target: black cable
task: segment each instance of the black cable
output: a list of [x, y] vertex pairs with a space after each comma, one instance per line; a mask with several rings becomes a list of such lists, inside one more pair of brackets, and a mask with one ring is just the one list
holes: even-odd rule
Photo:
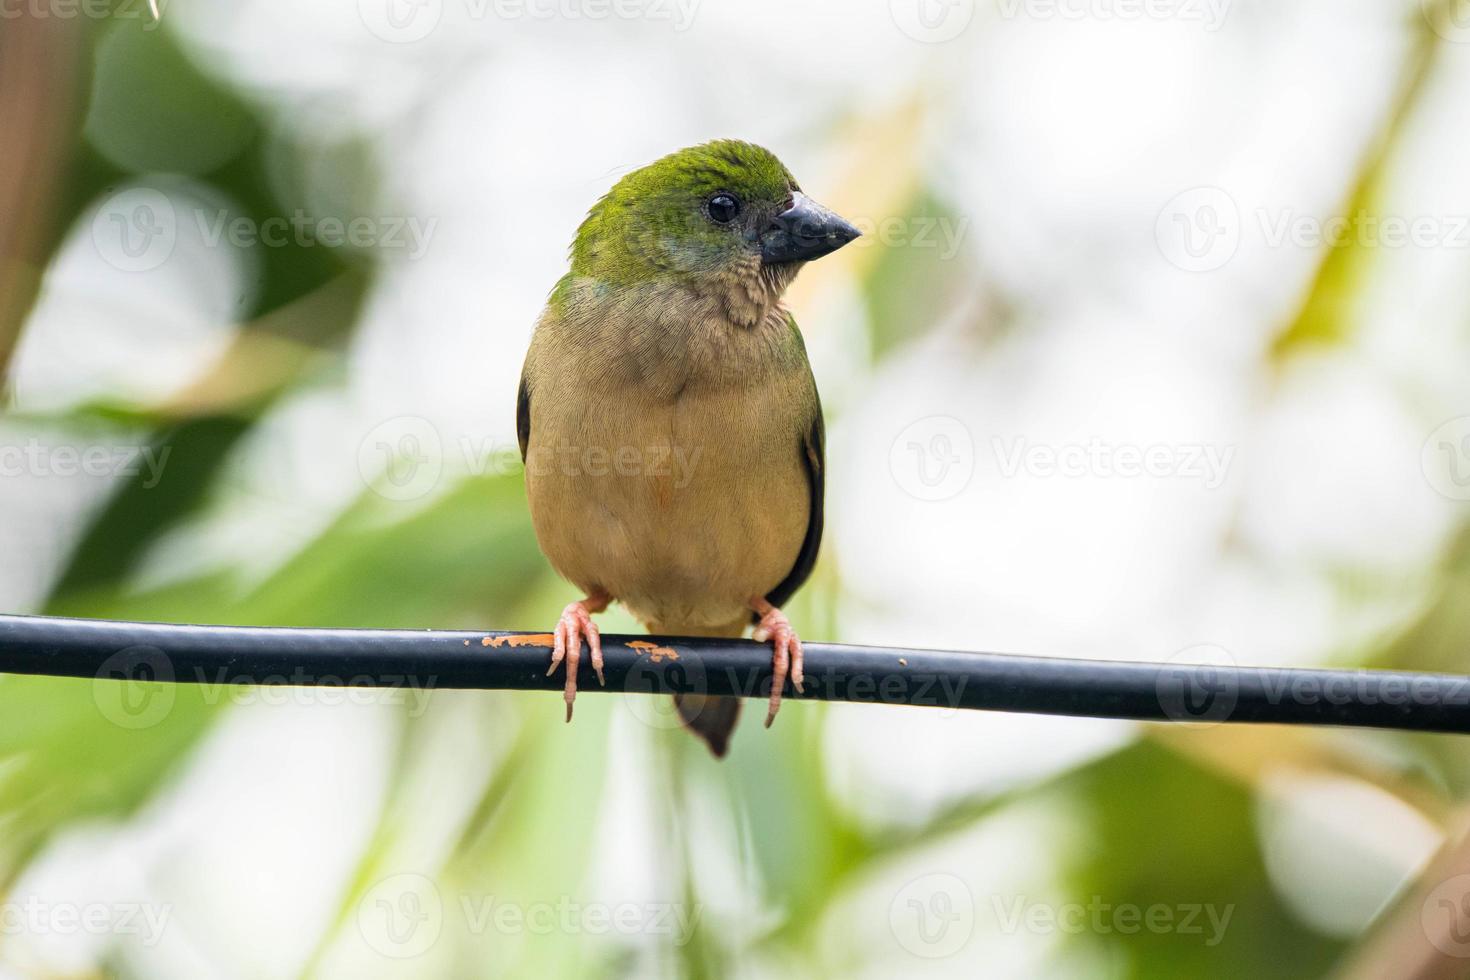
[[[1470, 677], [1371, 670], [1320, 670], [1081, 660], [1029, 656], [805, 643], [805, 693], [789, 690], [787, 697], [1155, 721], [1329, 725], [1461, 733], [1470, 732]], [[187, 683], [535, 690], [561, 690], [563, 675], [548, 676], [550, 636], [529, 633], [192, 626], [0, 615], [0, 672], [118, 681], [128, 679]], [[598, 686], [584, 648], [579, 676], [579, 690], [633, 693], [688, 692], [763, 697], [772, 676], [769, 645], [740, 640], [603, 635], [607, 687]]]

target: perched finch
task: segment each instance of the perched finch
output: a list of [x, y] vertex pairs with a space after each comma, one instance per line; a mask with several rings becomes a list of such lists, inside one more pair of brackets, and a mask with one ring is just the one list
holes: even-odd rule
[[[804, 263], [833, 252], [860, 235], [850, 223], [805, 196], [788, 170], [771, 152], [746, 142], [721, 140], [681, 150], [624, 176], [591, 210], [574, 238], [569, 271], [554, 288], [534, 332], [518, 391], [517, 426], [531, 514], [541, 548], [554, 568], [586, 595], [565, 608], [555, 630], [550, 673], [565, 660], [567, 719], [571, 718], [583, 640], [599, 680], [603, 682], [601, 640], [591, 616], [618, 600], [652, 633], [738, 638], [749, 623], [774, 646], [767, 726], [775, 717], [788, 676], [798, 691], [803, 679], [802, 646], [780, 607], [810, 575], [823, 529], [824, 427], [820, 402], [800, 331], [781, 297]], [[681, 720], [722, 757], [739, 713], [739, 698], [689, 695], [675, 697]]]

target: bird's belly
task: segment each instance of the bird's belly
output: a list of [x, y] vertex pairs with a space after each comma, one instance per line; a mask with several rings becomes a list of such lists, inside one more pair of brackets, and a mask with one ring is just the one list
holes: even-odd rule
[[683, 398], [665, 406], [608, 401], [588, 405], [579, 416], [536, 420], [527, 459], [528, 492], [537, 535], [549, 560], [559, 572], [584, 590], [609, 592], [643, 622], [685, 628], [722, 627], [748, 617], [748, 600], [771, 591], [793, 568], [809, 518], [809, 484], [800, 453], [800, 434], [794, 419], [772, 417], [759, 401], [734, 393]]

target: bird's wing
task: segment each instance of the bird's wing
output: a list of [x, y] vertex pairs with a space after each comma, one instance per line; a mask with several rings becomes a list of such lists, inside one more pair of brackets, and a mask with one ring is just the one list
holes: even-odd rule
[[[815, 564], [822, 538], [824, 522], [825, 454], [825, 430], [821, 404], [813, 378], [810, 389], [811, 420], [804, 428], [798, 449], [801, 455], [808, 479], [809, 501], [809, 521], [801, 547], [793, 567], [787, 575], [765, 598], [773, 605], [781, 608], [809, 577]], [[790, 320], [791, 329], [801, 343], [794, 320]]]
[[526, 460], [530, 434], [530, 394], [526, 374], [523, 370], [518, 389], [516, 412], [516, 426], [521, 457], [524, 464]]

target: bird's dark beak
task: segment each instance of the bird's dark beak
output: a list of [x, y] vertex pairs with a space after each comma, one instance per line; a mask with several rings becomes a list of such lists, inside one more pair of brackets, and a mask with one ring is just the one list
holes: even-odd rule
[[860, 231], [850, 223], [829, 209], [798, 192], [793, 195], [793, 205], [773, 219], [770, 226], [762, 233], [759, 240], [763, 263], [770, 264], [812, 260], [833, 252], [860, 236]]

